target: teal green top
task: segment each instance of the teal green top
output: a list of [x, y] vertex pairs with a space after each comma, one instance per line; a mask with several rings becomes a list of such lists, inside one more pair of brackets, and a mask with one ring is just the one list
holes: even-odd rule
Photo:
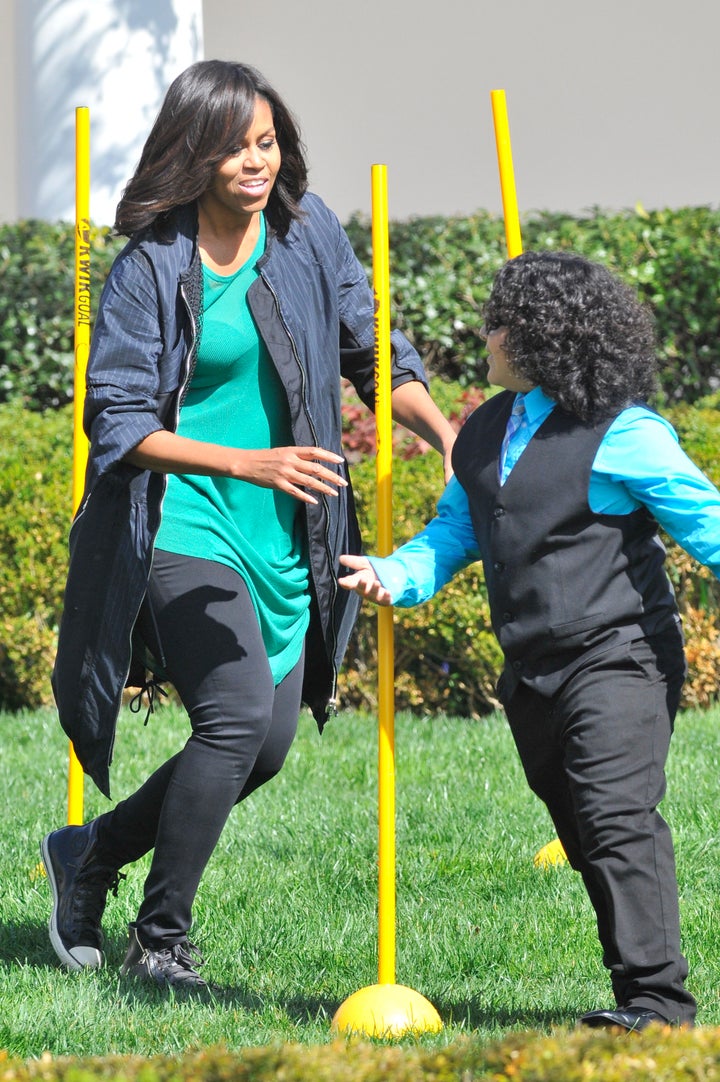
[[[233, 567], [245, 580], [254, 604], [276, 686], [298, 662], [309, 620], [309, 574], [301, 520], [302, 506], [293, 496], [236, 479], [172, 474], [168, 482], [156, 547], [169, 552], [212, 560]], [[179, 417], [178, 434], [196, 440], [247, 449], [293, 445], [287, 398], [266, 348], [257, 331], [247, 301], [247, 291], [257, 276], [256, 263], [265, 248], [265, 225], [263, 219], [258, 243], [250, 259], [233, 275], [221, 276], [203, 266], [204, 293], [202, 329], [195, 370]]]

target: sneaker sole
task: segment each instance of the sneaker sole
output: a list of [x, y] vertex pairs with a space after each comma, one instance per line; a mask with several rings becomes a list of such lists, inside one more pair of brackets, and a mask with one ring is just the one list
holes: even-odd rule
[[60, 937], [57, 926], [57, 912], [59, 904], [59, 895], [48, 844], [51, 834], [47, 834], [42, 840], [40, 848], [43, 861], [53, 897], [53, 905], [49, 922], [49, 936], [51, 944], [60, 961], [68, 968], [72, 970], [81, 970], [87, 968], [101, 968], [105, 963], [104, 953], [97, 948], [79, 945], [68, 950]]

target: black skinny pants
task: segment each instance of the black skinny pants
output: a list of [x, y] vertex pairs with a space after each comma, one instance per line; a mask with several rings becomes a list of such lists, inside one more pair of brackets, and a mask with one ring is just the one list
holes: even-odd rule
[[672, 631], [651, 641], [642, 640], [615, 647], [591, 659], [550, 699], [521, 684], [504, 706], [530, 787], [545, 802], [572, 866], [580, 872], [596, 914], [604, 962], [610, 972], [617, 1005], [652, 1009], [674, 1022], [693, 1022], [696, 1002], [685, 987], [687, 963], [681, 952], [678, 898], [673, 846], [669, 828], [657, 809], [665, 793], [665, 763], [686, 668], [680, 632]]
[[155, 849], [136, 925], [141, 943], [156, 950], [184, 940], [191, 925], [191, 910], [200, 879], [233, 806], [280, 771], [296, 731], [301, 699], [303, 657], [276, 688], [253, 606], [243, 578], [231, 568], [211, 561], [156, 551], [147, 599], [140, 616], [139, 631], [155, 656], [160, 656], [158, 637], [162, 646], [167, 672], [189, 715], [192, 733], [182, 750], [161, 766], [137, 791], [101, 818], [98, 842], [104, 859], [120, 867]]

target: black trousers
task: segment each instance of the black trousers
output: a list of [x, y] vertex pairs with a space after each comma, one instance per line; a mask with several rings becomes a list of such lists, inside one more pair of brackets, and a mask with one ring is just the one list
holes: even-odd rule
[[164, 764], [132, 795], [101, 818], [98, 839], [103, 858], [121, 867], [154, 849], [136, 925], [141, 943], [155, 949], [182, 941], [190, 928], [192, 905], [204, 870], [233, 806], [275, 775], [282, 766], [295, 735], [301, 699], [303, 657], [275, 688], [257, 618], [245, 582], [237, 572], [215, 562], [156, 551], [146, 604], [140, 616], [140, 633], [157, 657], [160, 638], [169, 676], [190, 716], [191, 734], [183, 749]]
[[521, 684], [504, 706], [530, 787], [545, 802], [572, 866], [580, 872], [596, 914], [604, 964], [609, 969], [617, 1005], [654, 1009], [670, 1021], [692, 1022], [696, 1003], [684, 985], [688, 965], [681, 952], [677, 886], [672, 838], [657, 808], [665, 793], [665, 765], [685, 671], [685, 661], [680, 633], [672, 631], [662, 637], [619, 645], [587, 661], [551, 699]]

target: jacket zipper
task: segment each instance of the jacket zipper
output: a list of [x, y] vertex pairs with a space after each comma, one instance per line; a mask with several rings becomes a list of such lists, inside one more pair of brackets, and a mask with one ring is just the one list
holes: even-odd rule
[[174, 431], [176, 431], [179, 421], [179, 414], [192, 378], [196, 364], [196, 354], [195, 350], [197, 335], [197, 325], [195, 317], [185, 291], [185, 282], [181, 280], [180, 285], [180, 292], [190, 319], [192, 335], [188, 355], [191, 359], [191, 363], [187, 367], [187, 371], [176, 402]]
[[[292, 353], [301, 376], [301, 390], [302, 406], [310, 428], [314, 445], [318, 446], [317, 434], [307, 402], [307, 379], [293, 335], [284, 317], [277, 294], [263, 270], [260, 268], [260, 276], [272, 295], [281, 323], [291, 345]], [[337, 703], [337, 692], [338, 674], [335, 658], [337, 651], [337, 635], [333, 612], [338, 589], [334, 576], [331, 575], [331, 596], [330, 619], [332, 634], [332, 655], [331, 659], [332, 679], [332, 690], [326, 709], [327, 716], [336, 716], [338, 712]], [[327, 496], [320, 494], [325, 510], [324, 542], [329, 564], [332, 570], [332, 554], [329, 542], [329, 509]]]

